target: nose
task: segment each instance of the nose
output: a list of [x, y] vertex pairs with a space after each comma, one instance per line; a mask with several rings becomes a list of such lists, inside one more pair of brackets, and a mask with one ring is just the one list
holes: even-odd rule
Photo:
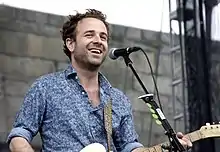
[[99, 43], [100, 44], [101, 43], [101, 39], [99, 35], [95, 35], [97, 36], [94, 36], [94, 41], [93, 39], [94, 43]]

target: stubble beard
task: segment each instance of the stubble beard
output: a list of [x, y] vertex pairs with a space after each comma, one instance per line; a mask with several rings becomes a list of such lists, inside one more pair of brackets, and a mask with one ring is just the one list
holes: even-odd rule
[[79, 54], [77, 53], [73, 55], [73, 57], [75, 61], [78, 65], [79, 67], [87, 70], [92, 72], [94, 71], [98, 71], [101, 66], [105, 60], [106, 58], [106, 56], [103, 57], [101, 62], [99, 63], [95, 62], [97, 61], [92, 61], [92, 59], [89, 59], [88, 55], [84, 54], [85, 55], [81, 54]]

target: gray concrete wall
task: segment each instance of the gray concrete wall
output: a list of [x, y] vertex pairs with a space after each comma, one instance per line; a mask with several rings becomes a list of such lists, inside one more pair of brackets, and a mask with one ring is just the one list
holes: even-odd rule
[[[0, 5], [0, 133], [0, 141], [4, 142], [8, 133], [10, 130], [16, 114], [23, 100], [24, 95], [32, 82], [38, 77], [44, 74], [64, 69], [67, 65], [68, 59], [62, 51], [62, 44], [61, 37], [59, 32], [61, 27], [65, 20], [65, 17], [56, 15], [37, 12], [29, 10], [19, 9]], [[147, 54], [154, 70], [158, 60], [159, 64], [157, 84], [159, 89], [159, 93], [165, 114], [172, 125], [171, 82], [171, 74], [169, 50], [169, 35], [157, 32], [122, 26], [111, 24], [111, 32], [112, 38], [110, 42], [110, 47], [120, 47], [137, 46], [142, 47]], [[132, 74], [130, 69], [126, 68], [123, 60], [121, 59], [114, 61], [107, 59], [102, 68], [102, 71], [113, 85], [123, 90], [128, 95], [132, 102], [133, 106], [134, 120], [137, 131], [140, 137], [140, 140], [145, 146], [157, 144], [167, 139], [164, 134], [162, 126], [157, 125], [152, 121], [151, 116], [147, 107], [143, 102], [137, 99], [138, 95], [143, 95], [143, 91], [137, 81]], [[149, 91], [154, 93], [154, 87], [147, 62], [142, 52], [134, 52], [131, 56], [135, 68]], [[40, 139], [38, 135], [33, 142], [34, 145], [40, 145]], [[161, 49], [161, 54], [159, 60], [156, 57]], [[181, 131], [181, 127], [178, 129]]]

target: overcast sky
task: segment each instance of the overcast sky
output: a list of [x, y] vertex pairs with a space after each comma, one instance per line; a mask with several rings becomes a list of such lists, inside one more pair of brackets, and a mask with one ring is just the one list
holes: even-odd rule
[[169, 7], [168, 0], [61, 0], [33, 0], [35, 1], [29, 0], [0, 0], [0, 3], [3, 3], [7, 5], [34, 10], [42, 12], [57, 14], [62, 15], [68, 15], [72, 13], [76, 10], [82, 11], [88, 8], [93, 8], [98, 9], [104, 12], [107, 16], [109, 22], [115, 24], [123, 25], [156, 31], [160, 31], [161, 30], [165, 32], [169, 32]]

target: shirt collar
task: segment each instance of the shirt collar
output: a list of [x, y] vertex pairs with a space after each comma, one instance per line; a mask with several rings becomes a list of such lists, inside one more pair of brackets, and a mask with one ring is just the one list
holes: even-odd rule
[[66, 68], [64, 72], [65, 72], [65, 74], [66, 78], [70, 78], [72, 76], [76, 76], [77, 74], [76, 70], [75, 70], [71, 64], [69, 64], [67, 68]]
[[[104, 75], [104, 73], [103, 75], [100, 71], [99, 73], [99, 79], [101, 90], [102, 88], [104, 92], [109, 93], [110, 93], [110, 90], [112, 87], [110, 83]], [[69, 64], [65, 71], [65, 75], [68, 80], [69, 78], [77, 76], [77, 72], [76, 71], [71, 64]]]

